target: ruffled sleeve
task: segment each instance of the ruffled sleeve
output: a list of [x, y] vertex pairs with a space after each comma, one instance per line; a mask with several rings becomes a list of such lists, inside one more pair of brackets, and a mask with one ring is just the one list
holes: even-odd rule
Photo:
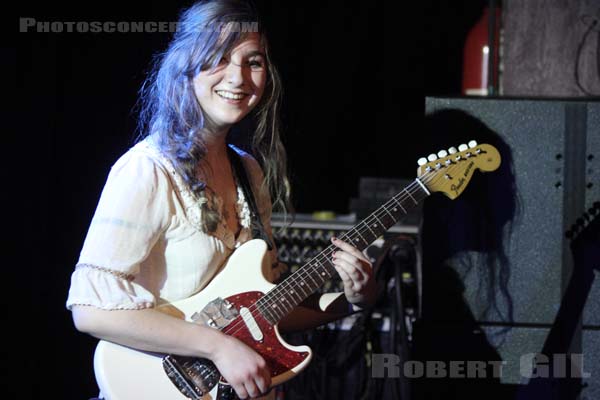
[[157, 297], [136, 280], [140, 272], [140, 264], [145, 260], [169, 222], [172, 208], [171, 185], [166, 171], [151, 157], [142, 151], [138, 145], [121, 157], [112, 167], [84, 242], [76, 268], [71, 277], [71, 284], [67, 301], [67, 308], [71, 309], [73, 305], [89, 305], [104, 309], [137, 309], [153, 307]]

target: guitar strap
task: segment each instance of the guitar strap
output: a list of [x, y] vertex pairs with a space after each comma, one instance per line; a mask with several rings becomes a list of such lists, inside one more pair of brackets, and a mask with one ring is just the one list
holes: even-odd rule
[[251, 234], [253, 239], [261, 239], [266, 242], [269, 250], [273, 250], [273, 245], [263, 226], [253, 193], [249, 181], [245, 167], [243, 165], [241, 155], [230, 146], [228, 146], [229, 158], [242, 189], [250, 210], [251, 220]]

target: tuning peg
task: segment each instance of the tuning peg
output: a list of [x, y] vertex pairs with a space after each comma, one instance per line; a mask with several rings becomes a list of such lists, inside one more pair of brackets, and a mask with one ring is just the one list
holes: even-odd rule
[[451, 154], [455, 154], [457, 151], [458, 150], [454, 147], [450, 147], [448, 150], [448, 153]]
[[460, 144], [458, 148], [458, 149], [460, 152], [464, 151], [468, 149], [468, 146], [465, 144]]
[[432, 154], [434, 153], [430, 154], [427, 158], [430, 162], [435, 161], [437, 158], [436, 154]]
[[437, 155], [439, 158], [443, 158], [447, 156], [448, 154], [449, 153], [445, 150], [440, 150], [437, 154]]
[[477, 142], [474, 140], [472, 140], [468, 142], [468, 146], [469, 148], [473, 148], [477, 146]]
[[426, 164], [427, 163], [427, 159], [424, 157], [420, 157], [422, 158], [419, 158], [417, 162], [419, 166], [422, 166]]

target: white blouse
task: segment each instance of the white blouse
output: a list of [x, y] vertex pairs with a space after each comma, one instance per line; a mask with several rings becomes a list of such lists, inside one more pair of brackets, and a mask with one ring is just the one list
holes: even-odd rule
[[[73, 305], [88, 305], [107, 310], [148, 308], [189, 297], [207, 285], [231, 253], [240, 245], [251, 238], [249, 209], [239, 182], [237, 182], [237, 213], [242, 228], [237, 237], [229, 230], [223, 217], [214, 234], [204, 233], [201, 227], [201, 209], [199, 201], [187, 187], [168, 159], [166, 159], [148, 137], [127, 151], [112, 167], [84, 242], [77, 265], [71, 277], [71, 283], [66, 307], [71, 309]], [[232, 146], [242, 157], [255, 197], [263, 225], [272, 241], [270, 222], [271, 203], [268, 191], [262, 187], [263, 174], [257, 161], [248, 154]], [[274, 282], [286, 266], [276, 263], [276, 250], [272, 249], [271, 256], [274, 267], [268, 280]], [[207, 200], [213, 202], [222, 215], [222, 201], [216, 195]]]

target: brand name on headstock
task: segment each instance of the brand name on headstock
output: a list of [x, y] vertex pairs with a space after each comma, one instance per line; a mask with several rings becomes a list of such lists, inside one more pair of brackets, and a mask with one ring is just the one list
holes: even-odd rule
[[474, 165], [474, 161], [471, 161], [466, 167], [462, 177], [459, 178], [458, 184], [453, 184], [451, 185], [451, 189], [456, 195], [460, 194], [460, 192], [465, 183], [468, 176]]

